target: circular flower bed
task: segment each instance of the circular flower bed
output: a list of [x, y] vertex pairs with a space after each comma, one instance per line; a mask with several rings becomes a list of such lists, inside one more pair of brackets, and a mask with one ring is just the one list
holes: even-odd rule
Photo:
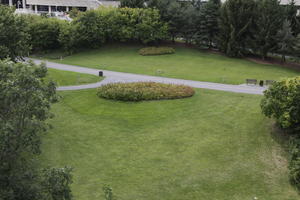
[[193, 96], [195, 92], [194, 89], [188, 86], [180, 85], [168, 84], [149, 82], [137, 82], [135, 83], [114, 83], [101, 86], [98, 90], [97, 95], [100, 97], [108, 99], [124, 101], [133, 101], [152, 100], [175, 99], [184, 98]]
[[170, 47], [145, 47], [147, 48], [143, 48], [139, 50], [139, 54], [145, 56], [154, 55], [158, 55], [171, 54], [175, 53], [175, 49]]

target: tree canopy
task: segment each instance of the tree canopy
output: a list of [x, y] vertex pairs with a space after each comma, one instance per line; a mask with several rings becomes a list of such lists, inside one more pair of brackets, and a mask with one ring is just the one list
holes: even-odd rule
[[49, 128], [48, 120], [52, 115], [50, 112], [51, 103], [57, 101], [56, 88], [54, 82], [46, 82], [44, 78], [48, 72], [44, 64], [37, 66], [33, 64], [17, 63], [8, 60], [4, 60], [0, 62], [0, 164], [0, 195], [2, 200], [39, 200], [43, 199], [56, 200], [62, 199], [67, 200], [71, 199], [69, 184], [71, 183], [70, 171], [66, 168], [62, 170], [58, 170], [48, 169], [42, 170], [38, 167], [38, 163], [36, 157], [41, 151], [42, 137]]
[[25, 56], [27, 56], [30, 51], [30, 36], [28, 30], [27, 22], [24, 18], [24, 16], [19, 16], [14, 14], [14, 9], [6, 6], [0, 5], [0, 59], [9, 58], [14, 61]]

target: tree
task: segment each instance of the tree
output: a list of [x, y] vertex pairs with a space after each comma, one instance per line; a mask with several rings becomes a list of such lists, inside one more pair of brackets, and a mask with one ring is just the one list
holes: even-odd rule
[[196, 33], [196, 23], [198, 11], [192, 4], [189, 4], [181, 7], [182, 11], [182, 17], [181, 15], [182, 20], [182, 24], [179, 28], [179, 33], [182, 38], [184, 38], [186, 43], [193, 43], [191, 42], [195, 39]]
[[145, 0], [121, 0], [121, 7], [137, 8], [141, 8], [145, 7]]
[[73, 23], [77, 28], [76, 30], [77, 34], [77, 46], [80, 46], [92, 48], [96, 48], [102, 45], [105, 41], [105, 22], [102, 13], [97, 11], [92, 10], [84, 13], [74, 20]]
[[21, 59], [25, 56], [27, 56], [30, 50], [30, 43], [29, 45], [30, 35], [28, 34], [27, 27], [28, 27], [24, 17], [14, 14], [14, 9], [6, 6], [0, 5], [0, 59], [10, 58], [11, 60], [16, 61], [17, 59]]
[[282, 29], [278, 31], [277, 36], [278, 47], [277, 50], [282, 56], [282, 61], [285, 62], [286, 60], [286, 55], [288, 54], [292, 54], [294, 53], [296, 41], [294, 36], [293, 36], [289, 21], [285, 20], [282, 26]]
[[66, 53], [70, 55], [74, 53], [75, 52], [79, 42], [78, 41], [77, 30], [78, 25], [69, 23], [62, 27], [61, 27], [59, 35], [58, 40], [60, 44], [63, 48]]
[[63, 20], [52, 18], [44, 18], [37, 16], [33, 16], [35, 17], [28, 17], [28, 20], [30, 20], [29, 26], [29, 30], [28, 31], [31, 37], [31, 43], [33, 50], [38, 51], [43, 51], [60, 48], [60, 44], [58, 39], [61, 29], [69, 23], [69, 22]]
[[45, 188], [47, 195], [48, 198], [54, 200], [70, 200], [72, 199], [72, 195], [70, 187], [70, 185], [72, 182], [72, 176], [71, 174], [72, 168], [68, 167], [63, 167], [65, 168], [55, 168], [45, 169], [44, 168], [42, 176], [43, 174], [42, 186]]
[[165, 39], [167, 36], [168, 31], [168, 27], [166, 23], [162, 22], [160, 19], [160, 15], [158, 10], [154, 9], [146, 8], [148, 9], [134, 9], [140, 13], [139, 16], [144, 16], [137, 19], [138, 23], [135, 26], [135, 31], [137, 39], [141, 41], [142, 43], [146, 44], [152, 42], [156, 42], [160, 40]]
[[160, 13], [161, 17], [161, 20], [167, 23], [169, 28], [169, 33], [174, 43], [176, 37], [182, 37], [181, 30], [184, 25], [185, 21], [184, 16], [184, 9], [180, 3], [178, 1], [174, 0], [148, 0], [147, 3], [148, 7], [158, 9]]
[[222, 51], [229, 56], [234, 57], [240, 57], [245, 55], [249, 50], [249, 44], [251, 44], [251, 40], [253, 35], [253, 31], [254, 21], [256, 14], [256, 9], [257, 5], [254, 0], [227, 0], [222, 6], [220, 11], [220, 23], [219, 46]]
[[200, 7], [199, 18], [198, 22], [197, 23], [199, 26], [197, 32], [197, 44], [200, 46], [205, 46], [209, 48], [213, 47], [214, 46], [212, 45], [217, 43], [217, 37], [219, 33], [219, 28], [218, 24], [220, 5], [221, 7], [221, 2], [217, 0], [209, 0], [207, 3]]
[[[71, 200], [61, 193], [54, 199], [51, 191], [58, 185], [47, 185], [50, 187], [44, 187], [43, 183], [50, 176], [45, 176], [37, 166], [36, 156], [40, 153], [41, 137], [45, 134], [49, 127], [47, 121], [52, 115], [50, 112], [51, 103], [57, 101], [56, 89], [53, 82], [46, 82], [44, 78], [47, 72], [45, 65], [37, 66], [33, 64], [16, 63], [6, 60], [0, 62], [0, 158], [0, 194], [1, 200], [39, 200], [43, 199], [58, 200]], [[68, 172], [56, 175], [61, 177], [58, 182], [65, 183]], [[70, 182], [61, 186], [67, 189]]]
[[300, 57], [300, 33], [299, 33], [296, 39], [295, 48], [295, 55], [298, 57]]
[[283, 8], [278, 0], [260, 0], [262, 1], [258, 1], [258, 9], [256, 23], [256, 30], [254, 36], [254, 49], [258, 52], [260, 56], [264, 59], [270, 51], [275, 50], [277, 45], [276, 36], [276, 35], [278, 31], [282, 26], [284, 19], [284, 12]]
[[271, 118], [275, 118], [277, 122], [282, 128], [287, 129], [299, 134], [300, 126], [300, 77], [295, 77], [297, 78], [292, 78], [277, 82], [272, 85], [269, 89], [264, 92], [264, 97], [261, 103], [261, 106], [263, 114]]
[[296, 4], [295, 0], [291, 0], [289, 5], [286, 8], [286, 10], [287, 20], [290, 21], [291, 25], [291, 29], [294, 36], [297, 36], [300, 32], [300, 19], [297, 15], [298, 11], [298, 9], [295, 4]]
[[164, 20], [168, 23], [169, 27], [169, 31], [171, 35], [173, 41], [175, 41], [175, 38], [178, 37], [182, 37], [181, 30], [181, 29], [184, 25], [185, 21], [184, 16], [184, 10], [181, 6], [177, 1], [173, 2], [168, 2], [168, 4], [162, 4], [162, 6], [166, 6], [166, 10], [164, 11], [161, 10], [162, 18]]

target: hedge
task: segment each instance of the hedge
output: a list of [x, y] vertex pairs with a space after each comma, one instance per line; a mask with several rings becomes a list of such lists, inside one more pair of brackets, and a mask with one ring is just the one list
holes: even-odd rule
[[139, 50], [139, 54], [144, 56], [151, 55], [158, 55], [171, 54], [175, 53], [175, 49], [170, 47], [145, 47], [147, 48], [143, 48]]
[[137, 82], [135, 83], [114, 83], [101, 86], [98, 90], [97, 95], [102, 98], [114, 100], [127, 101], [134, 101], [153, 100], [176, 99], [189, 97], [193, 96], [195, 92], [194, 89], [188, 86], [180, 85], [168, 84], [149, 82]]

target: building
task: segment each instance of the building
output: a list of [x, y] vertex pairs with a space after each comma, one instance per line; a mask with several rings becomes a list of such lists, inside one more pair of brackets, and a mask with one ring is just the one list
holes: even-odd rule
[[[299, 7], [298, 8], [298, 13], [296, 14], [300, 15], [300, 0], [294, 0], [295, 4], [295, 6]], [[280, 1], [281, 5], [287, 5], [291, 3], [291, 0], [282, 0]]]
[[100, 6], [109, 6], [118, 7], [120, 3], [119, 1], [110, 1], [90, 0], [0, 0], [0, 3], [5, 4], [12, 6], [16, 6], [17, 9], [22, 9], [28, 11], [26, 12], [41, 13], [50, 13], [60, 11], [67, 12], [73, 8], [76, 8], [82, 11], [84, 11], [97, 8]]

